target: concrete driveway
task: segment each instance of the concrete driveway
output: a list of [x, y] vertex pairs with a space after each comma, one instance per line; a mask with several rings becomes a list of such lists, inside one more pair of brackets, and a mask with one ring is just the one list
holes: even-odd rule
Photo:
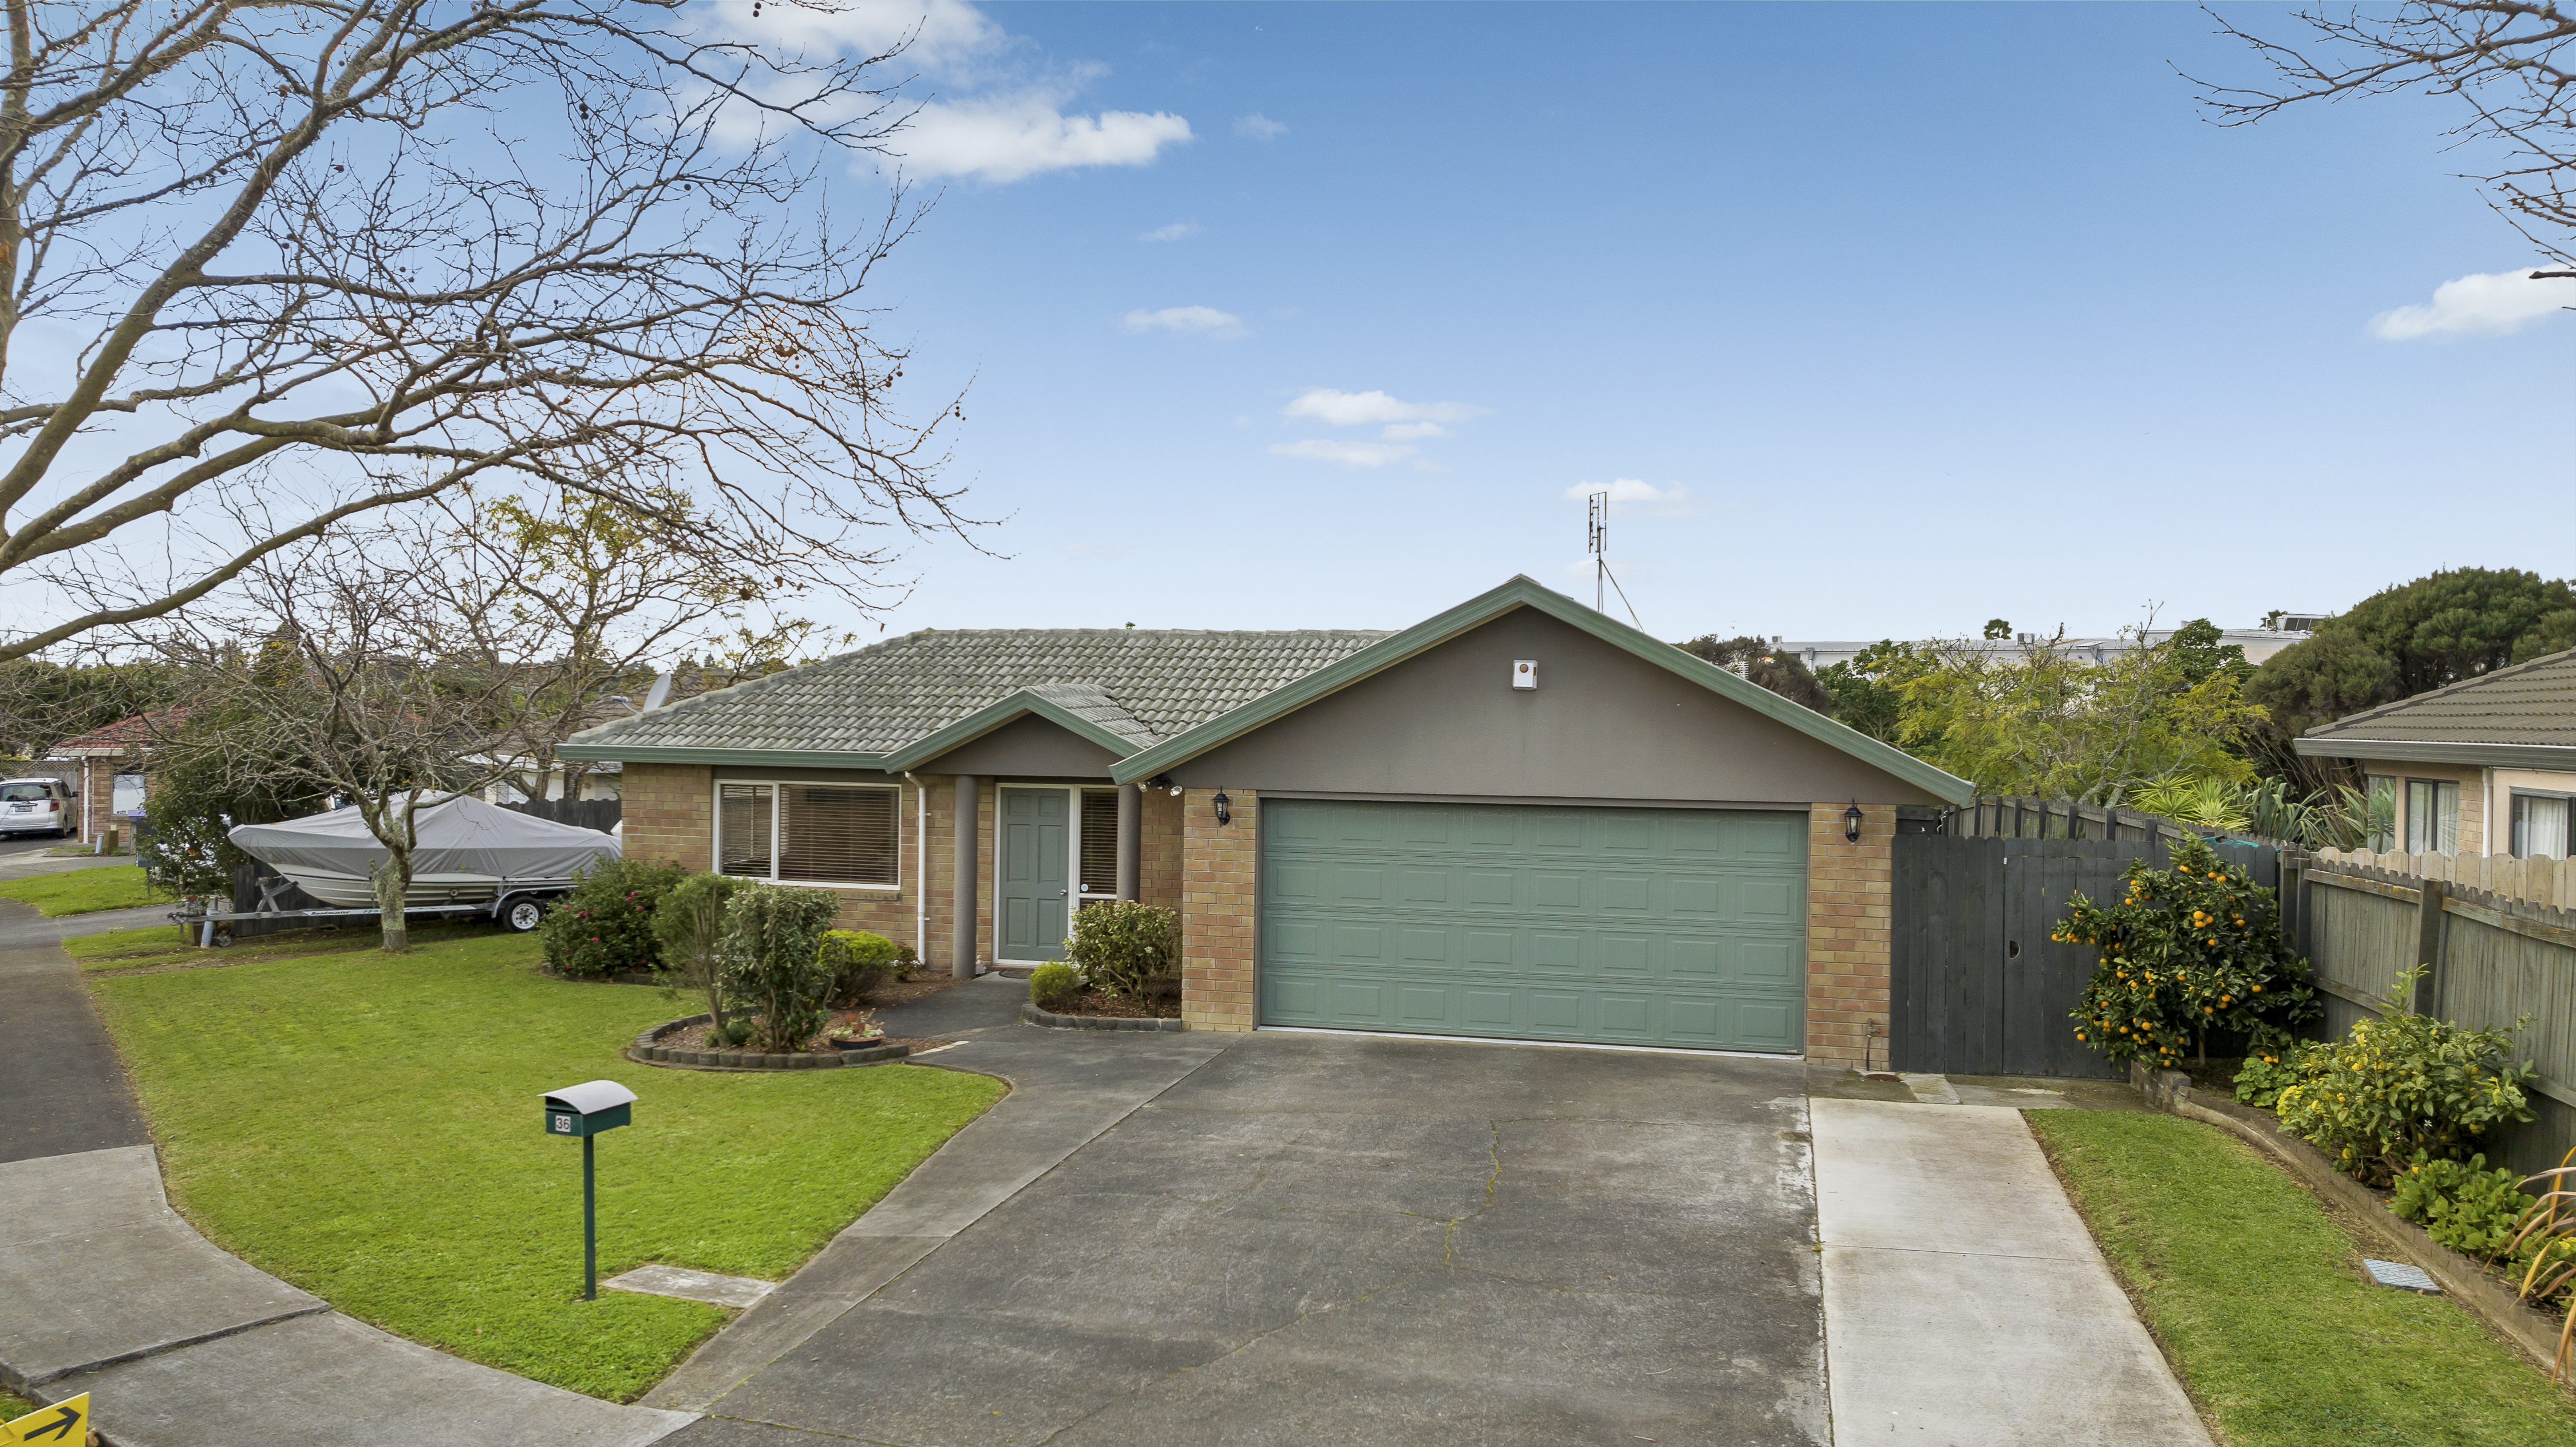
[[837, 1436], [900, 1444], [1372, 1443], [1822, 1443], [1828, 1440], [1813, 1192], [1800, 1063], [1332, 1036], [1268, 1034], [1240, 1038], [722, 1398], [672, 1442], [785, 1445]]

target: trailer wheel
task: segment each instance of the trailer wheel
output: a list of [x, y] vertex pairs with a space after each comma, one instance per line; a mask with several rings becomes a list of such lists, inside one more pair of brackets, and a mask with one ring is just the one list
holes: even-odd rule
[[542, 921], [543, 906], [538, 900], [522, 898], [511, 902], [503, 909], [502, 920], [505, 928], [514, 933], [524, 933], [534, 931]]
[[228, 929], [218, 929], [213, 936], [213, 944], [219, 948], [230, 948], [235, 942], [234, 933]]

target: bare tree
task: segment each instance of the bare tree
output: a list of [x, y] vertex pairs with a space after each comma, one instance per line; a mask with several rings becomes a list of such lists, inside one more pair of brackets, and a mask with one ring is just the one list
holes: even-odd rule
[[[2300, 44], [2258, 35], [2220, 18], [2220, 31], [2244, 41], [2274, 66], [2277, 85], [2244, 87], [2201, 82], [2205, 102], [2223, 124], [2252, 124], [2298, 102], [2414, 92], [2454, 97], [2465, 106], [2464, 119], [2449, 133], [2466, 143], [2492, 147], [2499, 153], [2492, 167], [2470, 175], [2490, 188], [2496, 207], [2546, 255], [2576, 264], [2576, 197], [2566, 184], [2576, 156], [2576, 58], [2566, 53], [2576, 36], [2576, 13], [2548, 0], [2413, 0], [2392, 9], [2314, 5], [2295, 14], [2308, 33]], [[2572, 276], [2575, 272], [2535, 272], [2535, 278]]]
[[179, 727], [161, 747], [170, 766], [229, 780], [238, 791], [331, 796], [354, 808], [386, 855], [373, 880], [389, 952], [407, 948], [402, 907], [413, 879], [419, 807], [445, 794], [477, 792], [497, 783], [542, 784], [531, 762], [587, 720], [601, 689], [646, 667], [646, 660], [695, 627], [738, 618], [723, 576], [704, 573], [689, 554], [657, 545], [658, 514], [622, 515], [613, 504], [586, 505], [569, 524], [506, 502], [446, 520], [434, 514], [339, 534], [258, 557], [221, 596], [167, 619], [148, 640], [184, 680]]
[[[0, 90], [0, 585], [46, 580], [74, 605], [42, 626], [0, 627], [0, 661], [188, 606], [292, 545], [480, 479], [603, 500], [678, 523], [674, 498], [698, 503], [668, 543], [786, 587], [799, 580], [859, 589], [893, 554], [865, 531], [958, 525], [940, 478], [940, 426], [962, 413], [948, 400], [924, 423], [891, 409], [907, 353], [876, 338], [861, 288], [922, 215], [897, 188], [881, 217], [853, 228], [823, 206], [815, 178], [850, 155], [878, 151], [905, 118], [883, 55], [812, 60], [725, 38], [717, 9], [678, 0], [337, 0], [287, 6], [239, 0], [7, 0], [9, 77]], [[827, 0], [767, 0], [827, 12]]]

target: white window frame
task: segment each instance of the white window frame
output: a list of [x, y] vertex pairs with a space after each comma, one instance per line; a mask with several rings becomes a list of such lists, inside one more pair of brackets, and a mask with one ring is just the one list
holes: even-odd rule
[[859, 783], [844, 780], [727, 778], [719, 776], [712, 781], [710, 796], [710, 869], [722, 873], [722, 791], [726, 786], [768, 787], [774, 790], [797, 786], [880, 790], [894, 795], [893, 821], [894, 835], [893, 858], [896, 877], [894, 883], [844, 882], [781, 879], [777, 872], [782, 851], [780, 829], [785, 813], [774, 792], [771, 811], [770, 876], [730, 876], [795, 887], [898, 893], [904, 888], [903, 859], [904, 847], [900, 784]]
[[2504, 813], [2507, 852], [2517, 858], [2553, 858], [2553, 856], [2530, 856], [2518, 852], [2519, 840], [2515, 837], [2518, 826], [2514, 801], [2525, 797], [2556, 800], [2567, 803], [2570, 810], [2568, 854], [2555, 858], [2576, 858], [2576, 794], [2565, 792], [2514, 786], [2508, 789], [2506, 807]]

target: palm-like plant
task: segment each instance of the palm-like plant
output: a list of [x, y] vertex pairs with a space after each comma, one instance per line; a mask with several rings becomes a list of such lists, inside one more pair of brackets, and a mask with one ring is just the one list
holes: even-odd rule
[[2130, 797], [2137, 808], [2183, 823], [2228, 830], [2245, 830], [2250, 820], [2236, 788], [2225, 780], [2209, 776], [2167, 776], [2140, 785]]
[[[2526, 1187], [2548, 1186], [2519, 1219], [2508, 1251], [2513, 1261], [2526, 1262], [2517, 1294], [2523, 1299], [2540, 1303], [2576, 1289], [2576, 1150], [2563, 1157], [2561, 1166], [2532, 1176], [2523, 1183]], [[2563, 1327], [2554, 1360], [2553, 1378], [2568, 1367], [2572, 1346], [2576, 1346], [2576, 1310], [2571, 1310]]]

